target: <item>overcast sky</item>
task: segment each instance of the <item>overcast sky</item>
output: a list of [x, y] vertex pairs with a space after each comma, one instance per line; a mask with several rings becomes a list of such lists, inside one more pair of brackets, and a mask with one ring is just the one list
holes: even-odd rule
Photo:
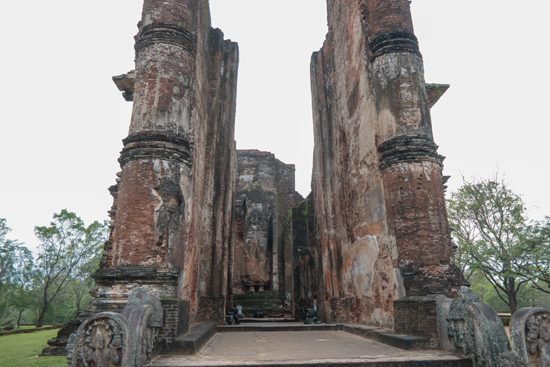
[[[87, 222], [106, 219], [112, 200], [107, 190], [120, 169], [117, 160], [129, 127], [131, 103], [125, 102], [110, 77], [134, 69], [133, 38], [141, 12], [142, 0], [28, 0], [7, 2], [3, 7], [4, 18], [0, 23], [2, 84], [0, 99], [1, 122], [0, 127], [0, 218], [6, 218], [13, 230], [9, 237], [18, 239], [33, 248], [37, 243], [33, 233], [34, 225], [48, 225], [53, 214], [64, 208], [75, 212]], [[415, 29], [424, 58], [427, 82], [451, 84], [451, 88], [432, 110], [435, 139], [446, 159], [444, 172], [452, 176], [449, 192], [459, 187], [463, 176], [489, 177], [498, 169], [516, 192], [523, 195], [533, 218], [540, 219], [550, 214], [548, 143], [550, 136], [550, 118], [546, 108], [550, 99], [550, 83], [547, 17], [550, 12], [550, 0], [527, 0], [520, 3], [510, 0], [414, 0], [412, 6]], [[326, 32], [325, 0], [211, 0], [212, 24], [241, 45], [236, 130], [238, 148], [271, 151], [283, 162], [296, 164], [297, 189], [304, 197], [309, 192], [313, 144], [309, 68], [311, 53], [321, 48]]]

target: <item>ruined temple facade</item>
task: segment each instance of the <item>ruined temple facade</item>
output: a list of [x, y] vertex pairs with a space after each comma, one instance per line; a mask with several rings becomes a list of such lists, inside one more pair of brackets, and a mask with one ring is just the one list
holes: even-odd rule
[[[92, 305], [79, 318], [101, 311], [121, 311], [135, 287], [146, 286], [161, 299], [165, 317], [159, 332], [159, 347], [168, 352], [175, 339], [187, 331], [189, 322], [210, 321], [224, 323], [226, 310], [247, 294], [269, 292], [273, 306], [288, 301], [295, 316], [304, 316], [317, 295], [320, 319], [326, 322], [348, 322], [369, 324], [421, 335], [434, 332], [435, 295], [455, 296], [464, 279], [454, 264], [444, 196], [443, 157], [439, 155], [433, 138], [430, 111], [448, 85], [425, 85], [422, 56], [413, 30], [409, 0], [327, 0], [329, 33], [321, 50], [311, 58], [311, 85], [315, 144], [311, 194], [304, 200], [295, 190], [295, 167], [277, 160], [273, 154], [256, 150], [236, 151], [234, 137], [238, 59], [238, 44], [224, 39], [222, 31], [211, 28], [208, 0], [145, 0], [136, 38], [136, 70], [113, 78], [126, 100], [134, 102], [131, 123], [119, 160], [121, 168], [116, 184], [109, 189], [115, 201], [110, 212], [112, 225], [99, 270], [93, 275], [98, 285]], [[78, 324], [78, 320], [60, 332], [59, 338], [66, 338]], [[64, 345], [54, 340], [52, 346]]]
[[222, 32], [210, 28], [207, 1], [177, 1], [163, 2], [146, 0], [136, 44], [136, 72], [114, 79], [134, 105], [130, 130], [120, 159], [123, 175], [114, 189], [113, 232], [106, 247], [104, 263], [96, 275], [100, 287], [98, 299], [113, 299], [109, 292], [124, 296], [118, 288], [132, 280], [110, 282], [109, 273], [130, 273], [141, 279], [145, 274], [158, 294], [188, 301], [191, 320], [223, 320], [226, 307], [231, 306], [233, 294], [269, 292], [279, 299], [291, 301], [295, 315], [304, 315], [317, 295], [321, 317], [328, 322], [356, 322], [394, 328], [396, 300], [438, 294], [454, 296], [464, 281], [454, 264], [445, 206], [443, 164], [432, 135], [430, 109], [448, 86], [425, 84], [421, 53], [413, 29], [409, 1], [400, 0], [327, 0], [329, 33], [321, 50], [311, 57], [311, 78], [315, 145], [311, 195], [305, 200], [294, 190], [294, 167], [277, 160], [271, 153], [254, 150], [236, 151], [233, 136], [238, 55], [236, 43], [223, 40]]

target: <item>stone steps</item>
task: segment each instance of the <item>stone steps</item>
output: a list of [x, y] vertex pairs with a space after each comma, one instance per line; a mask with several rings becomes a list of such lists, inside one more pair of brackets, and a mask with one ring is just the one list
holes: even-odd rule
[[[178, 366], [199, 367], [243, 366], [252, 367], [300, 367], [325, 366], [359, 367], [366, 366], [389, 367], [473, 367], [472, 360], [462, 356], [440, 351], [420, 349], [427, 339], [413, 336], [396, 334], [380, 328], [360, 325], [328, 324], [309, 325], [298, 323], [273, 323], [267, 322], [262, 324], [219, 326], [212, 324], [199, 324], [192, 327], [190, 333], [177, 341], [177, 347], [171, 351], [170, 356], [164, 355], [155, 359], [149, 366], [154, 367], [174, 367]], [[365, 343], [364, 347], [350, 355], [340, 346], [329, 343], [316, 344], [326, 340], [322, 338], [345, 341], [350, 338], [350, 343]], [[247, 348], [263, 350], [256, 355]], [[319, 351], [312, 348], [323, 348], [321, 356]], [[289, 338], [297, 340], [288, 344]], [[201, 352], [200, 348], [208, 344]], [[213, 339], [216, 332], [220, 334]]]
[[149, 366], [154, 367], [220, 367], [224, 366], [231, 367], [243, 366], [250, 367], [311, 367], [315, 366], [334, 367], [473, 367], [473, 363], [471, 359], [455, 357], [431, 357], [423, 358], [419, 357], [409, 358], [404, 358], [378, 358], [370, 360], [366, 359], [359, 360], [355, 359], [345, 360], [320, 360], [298, 361], [285, 361], [247, 362], [246, 364], [238, 362], [217, 362], [200, 364], [187, 361], [179, 361], [175, 359], [165, 359], [154, 362]]
[[[408, 336], [394, 335], [378, 328], [353, 325], [300, 325], [217, 326], [218, 334], [196, 355], [163, 356], [156, 359], [149, 365], [153, 367], [174, 367], [178, 366], [195, 367], [234, 367], [238, 366], [255, 367], [310, 367], [314, 366], [351, 367], [375, 366], [380, 367], [468, 367], [473, 366], [471, 359], [458, 355], [442, 351], [409, 349], [417, 340]], [[402, 350], [389, 345], [401, 344]], [[385, 340], [387, 344], [378, 343]]]
[[290, 322], [296, 322], [296, 318], [286, 318], [280, 317], [282, 318], [241, 318], [240, 321], [242, 323], [256, 323], [275, 322], [279, 323]]
[[200, 323], [190, 327], [189, 332], [175, 341], [172, 345], [166, 346], [157, 352], [157, 355], [195, 355], [201, 350], [216, 333], [216, 323]]

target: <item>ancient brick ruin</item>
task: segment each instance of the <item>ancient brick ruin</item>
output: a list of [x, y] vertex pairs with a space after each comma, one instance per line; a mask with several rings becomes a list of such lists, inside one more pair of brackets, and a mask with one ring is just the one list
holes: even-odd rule
[[[122, 170], [115, 186], [109, 188], [115, 201], [111, 210], [112, 229], [100, 267], [94, 276], [98, 286], [92, 306], [80, 318], [102, 311], [121, 311], [135, 286], [144, 286], [161, 299], [166, 319], [158, 334], [162, 351], [169, 351], [176, 338], [186, 332], [190, 322], [208, 321], [225, 322], [225, 312], [246, 294], [270, 293], [268, 298], [288, 302], [294, 316], [305, 316], [316, 295], [319, 303], [319, 318], [327, 323], [348, 322], [368, 324], [394, 329], [414, 307], [409, 297], [456, 296], [464, 278], [454, 264], [445, 206], [443, 165], [432, 135], [430, 109], [448, 86], [426, 85], [418, 43], [414, 34], [408, 0], [327, 0], [329, 33], [321, 50], [312, 55], [311, 72], [315, 142], [312, 192], [305, 200], [294, 190], [294, 166], [278, 161], [273, 154], [256, 150], [236, 151], [234, 137], [238, 52], [237, 43], [224, 40], [222, 31], [211, 28], [208, 0], [145, 0], [136, 41], [136, 70], [113, 78], [127, 100], [134, 103], [129, 133], [119, 160]], [[427, 317], [418, 329], [435, 330], [435, 317]], [[417, 321], [435, 312], [435, 302], [428, 302]]]

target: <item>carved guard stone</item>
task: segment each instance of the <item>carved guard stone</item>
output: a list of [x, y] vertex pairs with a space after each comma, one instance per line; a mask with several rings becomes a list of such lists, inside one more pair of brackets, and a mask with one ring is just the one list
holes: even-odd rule
[[144, 287], [135, 288], [132, 294], [128, 298], [128, 306], [135, 305], [147, 305], [151, 306], [153, 310], [148, 322], [150, 327], [163, 327], [164, 315], [163, 308], [160, 299], [156, 296], [152, 294], [147, 286], [142, 286]]
[[[513, 353], [516, 360], [516, 366], [524, 367], [529, 366], [543, 367], [550, 366], [550, 310], [539, 308], [524, 308], [517, 311], [512, 317], [510, 324], [510, 334], [512, 342]], [[503, 358], [513, 358], [508, 356], [503, 356]]]
[[451, 302], [450, 308], [447, 315], [438, 315], [445, 318], [448, 326], [448, 336], [453, 339], [455, 346], [463, 351], [464, 354], [472, 359], [475, 367], [489, 366], [494, 367], [498, 366], [500, 362], [499, 358], [502, 354], [510, 351], [508, 340], [503, 324], [495, 310], [491, 307], [485, 304], [479, 302], [479, 297], [467, 287], [462, 287], [459, 293], [459, 297]]

